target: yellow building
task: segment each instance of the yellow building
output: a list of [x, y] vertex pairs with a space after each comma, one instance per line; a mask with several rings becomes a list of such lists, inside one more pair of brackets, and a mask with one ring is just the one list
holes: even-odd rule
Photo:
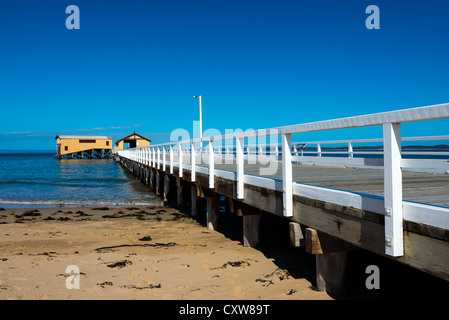
[[115, 144], [116, 148], [115, 152], [117, 152], [120, 150], [131, 148], [149, 146], [151, 142], [152, 141], [148, 139], [134, 132], [134, 133], [117, 141]]
[[89, 136], [67, 135], [57, 135], [55, 139], [57, 140], [57, 153], [56, 157], [61, 158], [71, 158], [69, 159], [78, 158], [109, 158], [112, 154], [112, 137], [106, 136]]

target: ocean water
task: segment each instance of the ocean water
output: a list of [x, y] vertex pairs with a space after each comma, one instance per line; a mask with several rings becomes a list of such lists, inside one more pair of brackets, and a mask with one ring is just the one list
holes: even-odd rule
[[148, 188], [121, 166], [111, 159], [101, 160], [55, 160], [52, 153], [41, 154], [0, 154], [0, 207], [7, 208], [24, 208], [70, 206], [117, 206], [140, 205], [155, 205], [162, 204], [160, 200], [150, 193]]

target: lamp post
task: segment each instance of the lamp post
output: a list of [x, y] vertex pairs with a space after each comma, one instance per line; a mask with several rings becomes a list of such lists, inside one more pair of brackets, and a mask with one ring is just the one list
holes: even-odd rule
[[[193, 96], [194, 99], [198, 98], [199, 100], [199, 127], [200, 135], [200, 139], [202, 139], [202, 103], [201, 96]], [[202, 147], [202, 140], [200, 143], [200, 147]]]

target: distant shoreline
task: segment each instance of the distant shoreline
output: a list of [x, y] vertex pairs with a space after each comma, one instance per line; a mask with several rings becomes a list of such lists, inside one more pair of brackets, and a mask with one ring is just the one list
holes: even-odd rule
[[56, 153], [56, 151], [54, 150], [13, 150], [7, 149], [1, 150], [0, 148], [0, 154], [50, 154], [52, 155]]

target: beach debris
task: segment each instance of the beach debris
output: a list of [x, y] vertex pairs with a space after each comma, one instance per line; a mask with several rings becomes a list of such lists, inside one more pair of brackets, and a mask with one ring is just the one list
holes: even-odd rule
[[[274, 284], [273, 280], [278, 280], [280, 281], [288, 279], [290, 279], [291, 275], [288, 271], [280, 268], [275, 269], [273, 272], [266, 275], [264, 275], [264, 279], [259, 278], [254, 281], [258, 282], [262, 282], [264, 287]], [[292, 293], [288, 293], [286, 294], [290, 295], [295, 292], [290, 292]]]
[[103, 215], [102, 218], [121, 218], [132, 217], [136, 217], [139, 219], [144, 219], [144, 216], [140, 213], [135, 213], [125, 214], [124, 212], [120, 211], [111, 215]]
[[53, 258], [58, 255], [60, 255], [56, 252], [52, 251], [50, 252], [34, 253], [30, 253], [27, 255], [32, 256], [47, 256], [49, 258]]
[[30, 210], [26, 211], [21, 215], [20, 215], [21, 217], [30, 216], [41, 216], [41, 212], [40, 214], [39, 210], [35, 209], [34, 210]]
[[268, 287], [270, 285], [274, 285], [274, 282], [272, 280], [268, 280], [259, 278], [255, 280], [255, 282], [259, 282], [263, 283], [263, 286]]
[[209, 269], [211, 270], [224, 269], [228, 267], [228, 266], [233, 267], [249, 267], [250, 265], [249, 261], [241, 260], [240, 261], [236, 261], [232, 262], [230, 261], [226, 263], [219, 267], [211, 268]]
[[126, 244], [114, 246], [97, 248], [96, 247], [95, 251], [104, 253], [116, 251], [112, 249], [114, 249], [122, 247], [133, 247], [137, 246], [142, 247], [154, 247], [158, 248], [165, 247], [170, 247], [180, 245], [174, 242], [170, 242], [168, 243], [164, 243], [144, 244]]
[[67, 217], [61, 217], [57, 220], [60, 221], [70, 221], [71, 219]]
[[143, 290], [144, 289], [148, 289], [161, 288], [161, 284], [160, 283], [156, 285], [150, 284], [151, 285], [141, 287], [133, 285], [127, 285], [121, 286], [122, 288], [133, 289]]
[[290, 273], [286, 270], [279, 268], [276, 269], [276, 270], [271, 273], [267, 275], [265, 275], [265, 278], [278, 278], [280, 281], [288, 279], [291, 277]]
[[85, 213], [81, 211], [77, 211], [76, 214], [79, 214], [75, 217], [88, 216], [93, 216], [93, 215]]
[[130, 265], [133, 263], [129, 260], [125, 260], [127, 259], [119, 261], [106, 265], [108, 266], [106, 267], [113, 268], [122, 268], [126, 266], [126, 265]]
[[98, 210], [102, 211], [111, 210], [107, 207], [99, 207], [97, 208], [92, 208], [92, 210]]
[[149, 236], [145, 236], [141, 238], [140, 237], [139, 241], [150, 241], [153, 239]]
[[292, 294], [297, 292], [298, 291], [294, 289], [290, 289], [290, 291], [285, 294], [288, 295], [292, 295]]
[[97, 283], [97, 285], [103, 288], [105, 288], [105, 286], [113, 286], [113, 283], [109, 281], [106, 281], [102, 283]]

